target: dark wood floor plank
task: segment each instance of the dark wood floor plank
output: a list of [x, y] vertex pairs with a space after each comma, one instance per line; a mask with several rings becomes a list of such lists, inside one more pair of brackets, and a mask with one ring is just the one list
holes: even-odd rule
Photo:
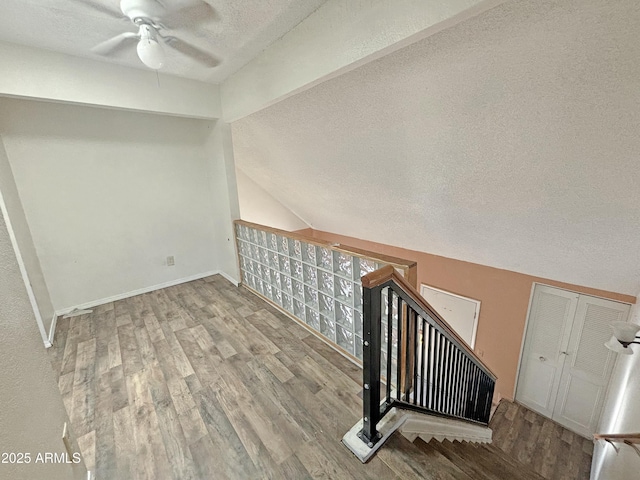
[[[492, 420], [494, 446], [413, 444], [397, 434], [364, 466], [340, 441], [344, 433], [361, 417], [362, 371], [305, 329], [244, 288], [237, 288], [218, 275], [96, 307], [91, 314], [58, 320], [57, 335], [50, 355], [62, 396], [87, 465], [96, 470], [97, 478], [130, 479], [301, 479], [310, 478], [407, 479], [416, 478], [460, 480], [508, 478], [530, 480], [542, 478], [533, 471], [544, 473], [548, 479], [588, 478], [592, 444], [515, 403], [501, 402]], [[472, 459], [473, 464], [462, 467], [460, 462]]]

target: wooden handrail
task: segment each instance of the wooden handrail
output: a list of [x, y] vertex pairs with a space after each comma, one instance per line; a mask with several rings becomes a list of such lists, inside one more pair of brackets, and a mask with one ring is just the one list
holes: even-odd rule
[[449, 325], [406, 279], [397, 273], [393, 266], [389, 265], [370, 273], [362, 277], [362, 286], [368, 288], [373, 288], [381, 285], [391, 280], [399, 286], [443, 329], [459, 342], [462, 348], [488, 372], [495, 380], [497, 377], [493, 371], [481, 360], [473, 350]]
[[618, 434], [594, 434], [594, 440], [603, 440], [613, 442], [617, 442], [629, 444], [640, 444], [640, 433], [622, 433]]

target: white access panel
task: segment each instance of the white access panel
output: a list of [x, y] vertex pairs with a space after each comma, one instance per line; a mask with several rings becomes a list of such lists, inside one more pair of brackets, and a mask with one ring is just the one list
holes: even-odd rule
[[421, 295], [469, 346], [474, 347], [480, 307], [480, 302], [423, 284], [421, 286]]

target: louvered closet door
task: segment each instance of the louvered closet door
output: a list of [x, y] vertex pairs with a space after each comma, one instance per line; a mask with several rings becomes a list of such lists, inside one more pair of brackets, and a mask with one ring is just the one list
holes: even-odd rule
[[577, 308], [579, 295], [571, 292], [544, 286], [537, 285], [534, 292], [529, 317], [517, 389], [516, 398], [519, 402], [545, 416], [552, 417], [566, 355], [561, 354], [569, 343], [569, 336], [571, 332], [571, 325]]
[[589, 436], [595, 432], [609, 381], [617, 355], [602, 345], [611, 337], [610, 324], [615, 321], [626, 321], [630, 306], [615, 302], [581, 295], [571, 330], [570, 340], [565, 355], [566, 359], [560, 382], [553, 418], [557, 422], [578, 433]]

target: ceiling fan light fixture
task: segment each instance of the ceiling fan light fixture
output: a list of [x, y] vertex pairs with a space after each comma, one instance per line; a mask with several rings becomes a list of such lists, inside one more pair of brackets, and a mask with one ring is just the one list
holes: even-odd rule
[[164, 50], [157, 40], [155, 29], [148, 25], [140, 25], [140, 39], [137, 45], [137, 54], [143, 64], [152, 69], [157, 70], [164, 66], [166, 58]]

